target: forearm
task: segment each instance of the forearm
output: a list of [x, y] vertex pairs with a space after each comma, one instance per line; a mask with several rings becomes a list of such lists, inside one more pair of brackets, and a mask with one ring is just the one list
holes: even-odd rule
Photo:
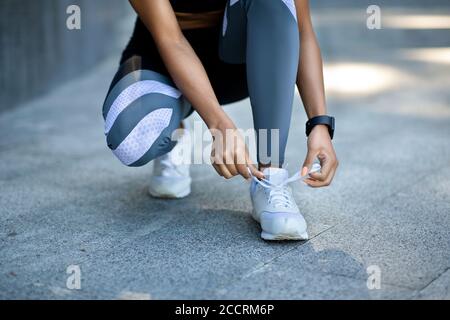
[[303, 35], [301, 38], [301, 50], [298, 75], [297, 78], [297, 84], [308, 118], [320, 115], [327, 114], [323, 74], [323, 65], [320, 50], [315, 37], [310, 35]]
[[300, 58], [297, 79], [297, 84], [308, 118], [326, 114], [326, 105], [323, 74], [323, 64], [320, 49], [316, 38], [311, 19], [309, 4], [309, 0], [295, 0], [297, 12], [300, 38]]

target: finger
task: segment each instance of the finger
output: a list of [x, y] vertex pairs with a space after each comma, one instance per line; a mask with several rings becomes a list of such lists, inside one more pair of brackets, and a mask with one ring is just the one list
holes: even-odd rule
[[231, 152], [226, 152], [223, 159], [224, 160], [223, 162], [232, 176], [234, 176], [238, 175], [238, 172], [235, 166], [234, 157], [233, 153]]
[[265, 178], [264, 174], [260, 171], [259, 171], [254, 163], [251, 159], [248, 153], [249, 152], [246, 152], [245, 157], [245, 165], [247, 169], [246, 168], [247, 173], [249, 170], [251, 174], [251, 176], [254, 176], [259, 179], [263, 179]]
[[235, 166], [239, 174], [245, 179], [249, 179], [251, 176], [248, 169], [246, 164], [247, 162], [247, 155], [245, 150], [244, 152], [242, 152], [236, 153], [235, 158]]
[[225, 179], [229, 179], [233, 177], [233, 176], [229, 171], [226, 165], [222, 164], [218, 164], [219, 169], [222, 174], [221, 174]]
[[250, 160], [250, 159], [247, 158], [247, 165], [246, 165], [250, 171], [252, 175], [259, 179], [264, 179], [265, 177], [263, 173], [259, 170], [256, 167]]
[[212, 165], [215, 170], [219, 176], [222, 176], [222, 173], [218, 165], [214, 163], [212, 163]]
[[304, 180], [304, 184], [305, 183], [309, 186], [313, 188], [318, 188], [323, 186], [324, 184], [324, 182], [312, 179], [310, 178], [308, 178]]
[[333, 168], [330, 173], [326, 181], [325, 182], [326, 186], [327, 186], [331, 185], [331, 183], [333, 180], [335, 175], [336, 169], [337, 168]]
[[250, 179], [251, 177], [246, 165], [242, 164], [238, 164], [237, 163], [236, 168], [241, 176], [242, 176], [246, 179]]
[[331, 160], [328, 155], [327, 155], [323, 153], [318, 156], [321, 166], [321, 171], [319, 172], [311, 173], [310, 176], [312, 178], [319, 181], [325, 182], [328, 178], [331, 172], [331, 171], [334, 167], [334, 161], [331, 161]]
[[324, 181], [316, 180], [312, 178], [308, 178], [303, 181], [309, 186], [315, 188], [325, 187], [330, 185], [333, 178], [336, 170], [334, 169], [332, 169], [328, 178]]
[[226, 164], [226, 167], [232, 176], [235, 176], [239, 174], [239, 173], [234, 163], [230, 163]]
[[218, 165], [223, 164], [223, 157], [222, 157], [213, 150], [211, 153], [210, 160], [211, 164], [216, 164]]
[[308, 151], [304, 163], [303, 163], [301, 175], [304, 176], [309, 172], [316, 158], [317, 153]]

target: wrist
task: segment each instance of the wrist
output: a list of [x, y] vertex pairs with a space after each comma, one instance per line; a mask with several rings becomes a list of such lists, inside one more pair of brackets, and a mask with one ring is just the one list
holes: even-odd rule
[[319, 116], [323, 116], [327, 115], [327, 108], [325, 104], [326, 103], [318, 103], [311, 107], [305, 107], [305, 109], [308, 119], [310, 119]]
[[323, 109], [315, 111], [309, 111], [307, 114], [308, 119], [309, 119], [320, 116], [326, 116], [327, 114], [326, 110], [325, 109], [321, 110]]
[[313, 130], [317, 127], [323, 127], [327, 128], [327, 130], [331, 139], [333, 139], [334, 132], [335, 128], [335, 121], [334, 117], [329, 116], [325, 115], [321, 115], [323, 116], [318, 116], [311, 118], [306, 122], [305, 129], [306, 136], [309, 136], [312, 131]]
[[206, 112], [200, 112], [198, 109], [197, 111], [205, 123], [209, 130], [210, 129], [217, 129], [222, 126], [222, 123], [226, 122], [228, 118], [228, 116], [219, 105], [211, 105], [208, 111]]
[[216, 115], [211, 118], [211, 120], [206, 123], [208, 127], [208, 129], [212, 130], [213, 129], [218, 130], [222, 130], [226, 129], [233, 128], [235, 127], [233, 122], [228, 116], [225, 112]]
[[328, 130], [328, 126], [322, 124], [318, 124], [312, 129], [308, 137], [308, 140], [311, 136], [316, 137], [323, 137], [327, 138], [331, 140], [330, 133]]
[[320, 134], [320, 135], [325, 134], [329, 136], [329, 133], [328, 126], [321, 124], [314, 126], [312, 130], [311, 131], [309, 136], [313, 135]]

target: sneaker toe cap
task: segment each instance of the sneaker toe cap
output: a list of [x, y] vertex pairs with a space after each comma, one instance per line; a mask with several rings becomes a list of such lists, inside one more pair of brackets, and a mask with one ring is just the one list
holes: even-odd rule
[[262, 212], [260, 220], [262, 229], [267, 232], [273, 234], [300, 235], [305, 233], [307, 228], [306, 221], [300, 213], [296, 213], [280, 212], [276, 213], [266, 212]]
[[190, 192], [190, 188], [191, 180], [189, 177], [161, 177], [155, 176], [151, 178], [149, 187], [149, 191], [151, 195], [158, 197], [172, 197], [176, 198], [185, 196], [186, 194]]

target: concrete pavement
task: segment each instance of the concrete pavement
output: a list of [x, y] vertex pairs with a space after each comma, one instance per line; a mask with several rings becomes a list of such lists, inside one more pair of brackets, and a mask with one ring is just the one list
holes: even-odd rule
[[[449, 30], [432, 28], [410, 29], [406, 20], [403, 26], [384, 26], [382, 30], [367, 30], [365, 24], [365, 6], [346, 0], [354, 5], [314, 5], [314, 17], [320, 42], [325, 56], [329, 111], [337, 118], [336, 148], [341, 166], [331, 187], [318, 190], [294, 185], [296, 198], [309, 224], [311, 240], [304, 242], [267, 243], [259, 239], [259, 228], [251, 219], [247, 184], [239, 178], [224, 182], [208, 165], [192, 166], [193, 192], [189, 198], [173, 201], [152, 199], [145, 193], [151, 167], [125, 168], [113, 157], [104, 142], [101, 103], [117, 62], [117, 54], [87, 74], [20, 108], [0, 114], [0, 298], [69, 299], [110, 299], [135, 297], [158, 299], [203, 298], [298, 299], [450, 298], [450, 76], [450, 59], [444, 54], [450, 45]], [[292, 172], [301, 165], [306, 151], [304, 133], [305, 116], [297, 95], [294, 110], [287, 156], [288, 169]], [[436, 14], [450, 17], [450, 6], [443, 1], [441, 7], [410, 5], [408, 9], [383, 5], [383, 21], [405, 21], [397, 18], [420, 14], [436, 22]], [[225, 107], [240, 128], [251, 128], [251, 112], [247, 101]], [[81, 268], [81, 291], [66, 288], [67, 269], [72, 264]], [[368, 288], [368, 269], [380, 271], [380, 289]]]

